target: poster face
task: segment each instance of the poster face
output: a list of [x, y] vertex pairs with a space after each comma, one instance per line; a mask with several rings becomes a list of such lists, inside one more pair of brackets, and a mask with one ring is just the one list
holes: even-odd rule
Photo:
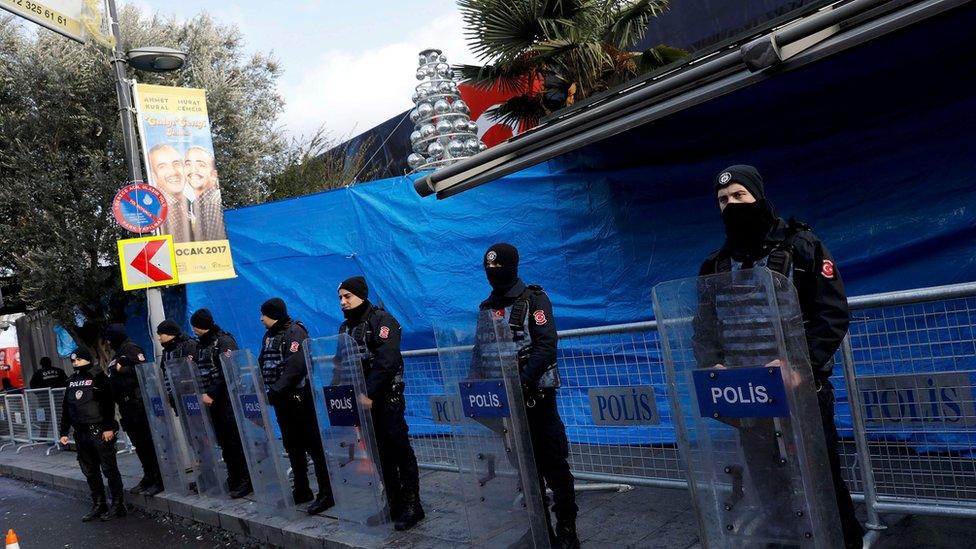
[[168, 211], [166, 219], [160, 228], [161, 234], [171, 234], [173, 238], [180, 284], [236, 277], [225, 229], [218, 171], [215, 162], [205, 90], [198, 89], [137, 84], [134, 89], [148, 182], [162, 192], [167, 201]]

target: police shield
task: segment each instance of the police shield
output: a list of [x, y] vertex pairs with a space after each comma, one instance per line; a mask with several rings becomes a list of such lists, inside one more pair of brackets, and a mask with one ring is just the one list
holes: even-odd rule
[[226, 470], [224, 465], [217, 456], [217, 442], [210, 416], [202, 403], [199, 378], [192, 357], [185, 357], [166, 361], [166, 374], [169, 378], [173, 398], [179, 411], [179, 416], [190, 450], [191, 466], [195, 473], [194, 477], [199, 494], [214, 497], [226, 497], [229, 489], [225, 486]]
[[310, 379], [319, 428], [327, 460], [336, 506], [332, 511], [343, 526], [380, 535], [390, 529], [391, 520], [384, 487], [371, 411], [366, 401], [366, 387], [362, 363], [364, 356], [355, 340], [346, 333], [336, 336], [313, 339], [306, 342], [307, 363], [311, 365]]
[[790, 280], [765, 268], [660, 283], [653, 291], [654, 307], [668, 373], [671, 405], [679, 442], [705, 547], [799, 547], [822, 548], [844, 547], [812, 372], [809, 361], [798, 298]]
[[495, 547], [549, 547], [548, 529], [519, 378], [515, 345], [507, 322], [492, 311], [482, 311], [477, 319], [448, 325], [435, 325], [435, 335], [445, 397], [454, 400], [463, 417], [452, 429], [459, 471], [458, 492], [463, 498], [470, 538], [466, 541], [474, 546]]
[[169, 403], [161, 371], [154, 363], [144, 363], [138, 365], [136, 369], [142, 391], [144, 404], [164, 486], [167, 491], [185, 495], [189, 494], [190, 480], [187, 473], [188, 463], [182, 451], [174, 413]]
[[250, 352], [246, 351], [227, 351], [221, 355], [221, 361], [253, 488], [255, 500], [269, 511], [285, 518], [294, 514], [295, 506], [290, 491], [286, 465], [281, 443], [275, 436], [266, 396], [266, 391], [259, 367]]

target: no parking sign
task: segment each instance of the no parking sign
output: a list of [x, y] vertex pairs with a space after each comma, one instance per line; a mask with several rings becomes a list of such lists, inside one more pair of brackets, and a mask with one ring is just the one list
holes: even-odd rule
[[118, 224], [127, 230], [138, 233], [146, 233], [154, 231], [163, 223], [166, 217], [168, 208], [166, 200], [160, 191], [149, 185], [142, 183], [135, 183], [123, 187], [116, 195], [113, 201], [113, 212]]

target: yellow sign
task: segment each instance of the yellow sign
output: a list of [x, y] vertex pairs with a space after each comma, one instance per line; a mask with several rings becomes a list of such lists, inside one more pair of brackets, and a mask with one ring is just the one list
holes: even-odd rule
[[172, 235], [175, 246], [180, 283], [202, 282], [236, 277], [224, 223], [220, 181], [216, 164], [205, 90], [200, 89], [138, 84], [133, 87], [139, 130], [150, 184], [162, 193], [167, 203], [167, 216], [160, 228], [160, 233]]
[[122, 281], [124, 290], [133, 290], [160, 286], [171, 285], [179, 283], [173, 239], [170, 235], [160, 235], [147, 237], [119, 240], [117, 243]]
[[216, 240], [175, 244], [176, 264], [180, 283], [190, 283], [216, 280], [236, 277], [228, 240]]
[[86, 31], [84, 19], [91, 16], [86, 13], [86, 6], [84, 0], [0, 0], [0, 7], [81, 43], [86, 43]]

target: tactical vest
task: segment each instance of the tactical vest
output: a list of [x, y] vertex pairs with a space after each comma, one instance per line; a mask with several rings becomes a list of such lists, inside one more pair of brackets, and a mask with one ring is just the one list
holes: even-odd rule
[[213, 344], [203, 347], [199, 347], [196, 355], [194, 358], [200, 379], [201, 387], [199, 389], [205, 393], [210, 393], [215, 390], [218, 383], [222, 378], [219, 361], [215, 358], [215, 354], [218, 352], [217, 347], [218, 339], [214, 339]]
[[[264, 345], [259, 356], [259, 364], [265, 385], [269, 388], [279, 380], [284, 368], [284, 353], [283, 349], [285, 330], [283, 329], [270, 338], [265, 338]], [[301, 327], [307, 332], [307, 330], [300, 321], [291, 321]]]
[[[520, 372], [523, 368], [531, 352], [532, 345], [528, 330], [529, 297], [531, 293], [541, 294], [543, 290], [541, 286], [535, 285], [528, 285], [525, 290], [516, 300], [513, 304], [505, 309], [505, 316], [508, 320], [514, 342], [518, 348], [519, 366]], [[537, 387], [541, 389], [559, 388], [561, 384], [557, 361], [547, 366], [539, 380]]]
[[67, 403], [72, 424], [80, 426], [98, 424], [103, 421], [95, 392], [95, 379], [90, 373], [86, 372], [72, 376], [66, 389]]
[[[364, 377], [369, 375], [375, 356], [368, 347], [367, 342], [373, 337], [373, 332], [370, 325], [370, 321], [375, 311], [381, 307], [371, 305], [370, 309], [361, 321], [356, 326], [350, 326], [347, 322], [344, 327], [343, 332], [353, 338], [357, 345], [357, 349], [362, 361], [362, 369]], [[401, 370], [394, 376], [393, 385], [393, 392], [402, 391], [403, 374]]]
[[[788, 221], [785, 238], [776, 244], [770, 252], [753, 263], [749, 268], [765, 267], [772, 271], [791, 279], [793, 278], [793, 244], [797, 236], [801, 232], [810, 230], [810, 226], [793, 218]], [[736, 271], [744, 269], [743, 263], [733, 260], [728, 252], [723, 251], [715, 260], [714, 270], [716, 274]]]

